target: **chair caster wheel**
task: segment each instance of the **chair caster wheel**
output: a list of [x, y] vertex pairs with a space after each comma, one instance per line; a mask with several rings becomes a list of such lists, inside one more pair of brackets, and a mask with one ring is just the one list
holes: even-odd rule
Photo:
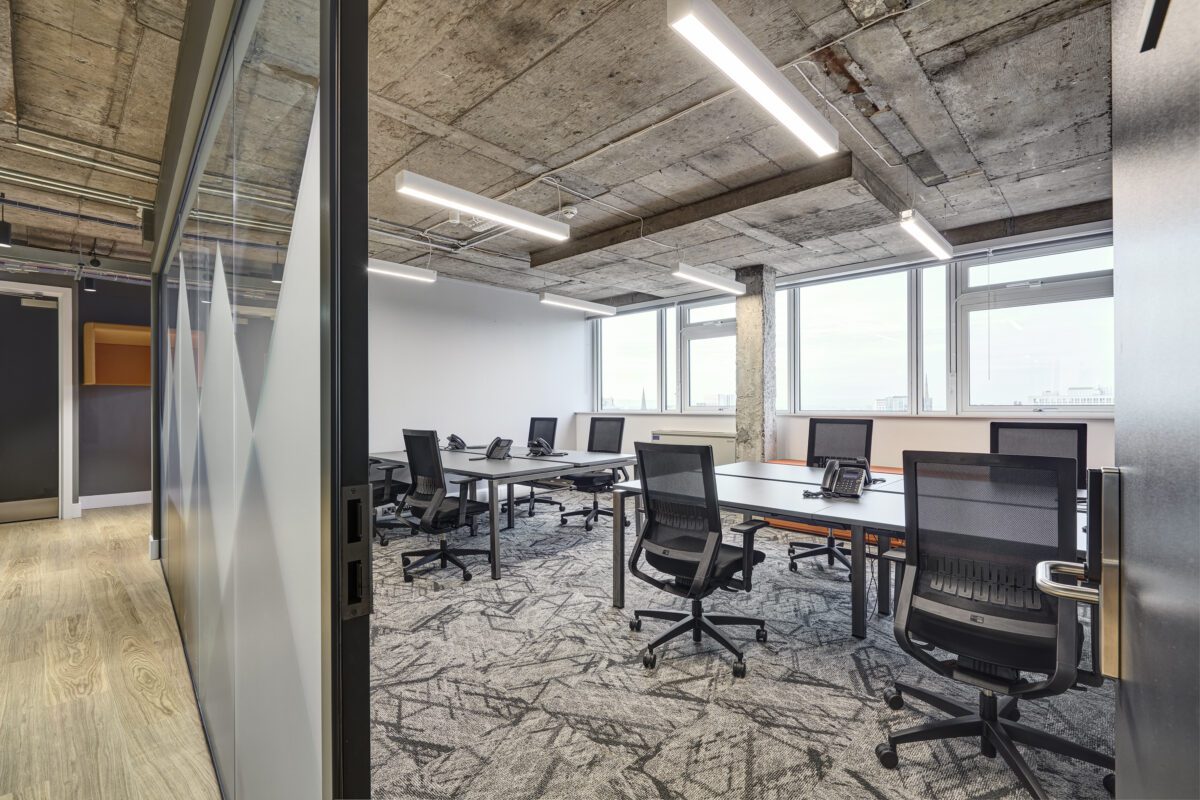
[[389, 543], [389, 541], [381, 538], [380, 541], [380, 546], [383, 547], [387, 547]]
[[894, 749], [888, 743], [880, 743], [875, 749], [875, 753], [881, 765], [887, 769], [895, 769], [898, 764], [898, 757]]
[[464, 571], [463, 574], [463, 582], [467, 582], [471, 580], [473, 576], [470, 572]]
[[642, 630], [642, 622], [640, 618], [636, 618], [629, 621], [629, 627], [631, 631], [637, 632]]
[[1116, 785], [1115, 774], [1111, 773], [1104, 776], [1102, 783], [1105, 789], [1110, 796], [1115, 796], [1115, 791]]
[[742, 660], [733, 664], [733, 676], [736, 678], [744, 678], [746, 675], [746, 664]]
[[565, 517], [561, 517], [560, 520], [560, 526], [565, 526], [567, 523], [567, 518]]
[[565, 506], [560, 504], [559, 507], [560, 512], [565, 511]]
[[408, 567], [410, 563], [410, 559], [406, 557], [402, 557], [402, 566], [407, 567]]
[[789, 571], [796, 573], [798, 572], [798, 564], [794, 561], [790, 561], [788, 567]]
[[888, 707], [894, 710], [901, 710], [904, 706], [904, 700], [901, 694], [893, 688], [888, 688], [883, 691], [883, 697]]
[[589, 524], [585, 524], [585, 531], [591, 532], [590, 531], [592, 530], [592, 526]]
[[403, 577], [404, 582], [410, 583], [413, 582], [413, 576], [409, 574], [405, 573]]
[[755, 631], [755, 637], [758, 642], [766, 642], [768, 638], [768, 634], [766, 628], [760, 628]]
[[657, 658], [655, 653], [648, 652], [643, 655], [642, 663], [644, 668], [649, 669], [655, 668]]

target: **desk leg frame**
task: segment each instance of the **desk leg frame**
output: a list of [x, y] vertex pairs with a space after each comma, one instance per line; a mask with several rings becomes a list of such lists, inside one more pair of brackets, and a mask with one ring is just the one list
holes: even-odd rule
[[860, 525], [853, 525], [851, 529], [852, 606], [852, 635], [856, 638], [862, 639], [866, 637], [866, 556], [865, 529]]
[[878, 574], [878, 612], [880, 616], [891, 616], [891, 562], [884, 558], [885, 553], [890, 550], [891, 534], [885, 532], [877, 531], [875, 534], [877, 538], [878, 546], [877, 550], [878, 554], [877, 566]]
[[499, 484], [493, 480], [488, 480], [489, 530], [491, 557], [491, 579], [498, 580], [501, 576], [500, 560], [499, 513]]
[[615, 489], [612, 493], [613, 523], [612, 535], [613, 557], [613, 607], [618, 608], [624, 608], [625, 550], [624, 525], [626, 492]]

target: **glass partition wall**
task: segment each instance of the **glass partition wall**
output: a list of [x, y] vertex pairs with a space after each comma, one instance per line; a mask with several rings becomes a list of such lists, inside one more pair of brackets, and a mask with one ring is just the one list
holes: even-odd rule
[[[341, 119], [327, 120], [323, 140], [321, 88], [333, 67], [327, 59], [337, 2], [266, 0], [235, 5], [229, 39], [191, 162], [173, 241], [158, 264], [160, 527], [163, 564], [217, 773], [226, 798], [354, 796], [369, 782], [349, 790], [342, 781], [338, 644], [345, 609], [337, 605], [339, 480], [336, 464], [340, 445], [331, 381], [336, 381], [339, 346], [334, 290], [340, 270], [337, 182], [330, 179], [331, 150], [342, 142]], [[340, 387], [346, 397], [365, 396], [365, 371]], [[349, 269], [365, 268], [365, 223], [361, 219], [363, 258]], [[357, 445], [365, 473], [365, 438]]]

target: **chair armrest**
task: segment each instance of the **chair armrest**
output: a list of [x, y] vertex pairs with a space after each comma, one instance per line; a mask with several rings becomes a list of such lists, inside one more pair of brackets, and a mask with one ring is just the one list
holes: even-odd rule
[[743, 543], [742, 550], [742, 576], [741, 580], [743, 590], [747, 592], [751, 591], [752, 572], [754, 560], [754, 540], [756, 531], [768, 525], [765, 520], [749, 520], [730, 527], [731, 532], [742, 536]]
[[906, 551], [903, 549], [891, 549], [884, 552], [880, 555], [882, 559], [898, 563], [902, 565], [906, 564]]
[[464, 485], [478, 482], [482, 479], [475, 477], [468, 477], [455, 478], [447, 478], [447, 481], [455, 485]]

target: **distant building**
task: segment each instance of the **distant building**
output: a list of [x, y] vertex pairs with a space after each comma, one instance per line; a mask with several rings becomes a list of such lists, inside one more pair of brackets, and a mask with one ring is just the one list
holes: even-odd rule
[[1114, 405], [1114, 395], [1112, 389], [1104, 387], [1068, 387], [1065, 392], [1059, 392], [1047, 390], [1040, 394], [1029, 398], [1029, 404], [1037, 406], [1081, 406]]
[[895, 395], [887, 397], [875, 399], [874, 410], [878, 411], [897, 412], [908, 412], [908, 399], [907, 395]]

